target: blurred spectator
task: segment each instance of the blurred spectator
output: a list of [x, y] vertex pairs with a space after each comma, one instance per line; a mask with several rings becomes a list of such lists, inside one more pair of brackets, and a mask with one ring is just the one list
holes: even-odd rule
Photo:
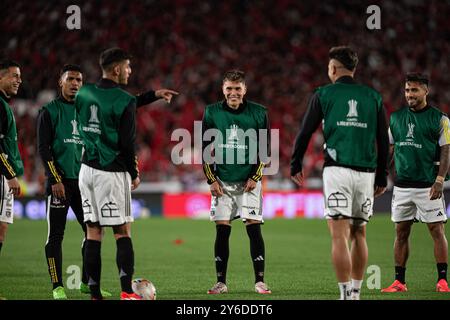
[[[66, 30], [66, 9], [70, 1], [40, 1], [26, 2], [5, 0], [0, 5], [1, 12], [9, 12], [0, 20], [2, 48], [0, 54], [21, 62], [24, 83], [20, 92], [20, 98], [32, 101], [25, 104], [28, 108], [19, 112], [18, 123], [20, 145], [25, 164], [25, 180], [37, 181], [42, 173], [36, 154], [35, 120], [37, 109], [56, 94], [57, 71], [65, 63], [82, 64], [86, 82], [96, 81], [100, 76], [97, 58], [102, 49], [116, 45], [133, 53], [133, 78], [127, 90], [137, 94], [136, 88], [150, 88], [169, 87], [182, 92], [170, 105], [160, 104], [142, 108], [137, 119], [141, 180], [146, 181], [167, 181], [178, 179], [189, 189], [202, 179], [200, 166], [178, 167], [171, 163], [171, 148], [177, 143], [169, 141], [172, 131], [182, 127], [193, 133], [193, 120], [201, 120], [205, 105], [216, 100], [223, 72], [233, 67], [246, 71], [250, 89], [247, 96], [268, 106], [272, 129], [280, 129], [280, 172], [268, 179], [277, 180], [289, 179], [289, 161], [293, 142], [306, 106], [308, 95], [314, 87], [328, 83], [327, 70], [322, 67], [330, 47], [339, 44], [351, 44], [358, 52], [362, 67], [357, 70], [356, 80], [374, 87], [383, 95], [388, 114], [404, 103], [403, 92], [404, 74], [409, 71], [422, 71], [429, 74], [431, 79], [430, 102], [449, 112], [450, 90], [449, 60], [450, 44], [447, 33], [450, 28], [450, 7], [447, 1], [377, 1], [382, 13], [382, 30], [370, 30], [366, 28], [366, 9], [369, 4], [359, 0], [325, 2], [288, 0], [272, 1], [251, 1], [247, 0], [211, 1], [178, 0], [170, 1], [91, 1], [81, 4], [81, 30]], [[322, 161], [322, 139], [320, 133], [316, 133], [305, 159], [307, 177], [320, 177]]]

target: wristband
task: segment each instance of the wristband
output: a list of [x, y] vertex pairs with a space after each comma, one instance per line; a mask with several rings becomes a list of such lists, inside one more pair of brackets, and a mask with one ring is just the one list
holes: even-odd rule
[[445, 179], [443, 179], [445, 178], [441, 176], [437, 176], [435, 182], [438, 183], [443, 184]]

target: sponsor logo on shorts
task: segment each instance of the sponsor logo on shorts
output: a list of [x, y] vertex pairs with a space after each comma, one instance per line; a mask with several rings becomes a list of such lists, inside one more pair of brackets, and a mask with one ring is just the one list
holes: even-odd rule
[[83, 203], [83, 210], [84, 214], [92, 214], [92, 207], [89, 202], [90, 201], [86, 199]]
[[347, 208], [348, 206], [348, 200], [344, 194], [339, 192], [337, 192], [329, 195], [327, 201], [328, 208]]
[[372, 202], [371, 199], [367, 198], [365, 202], [362, 205], [361, 210], [364, 214], [368, 215], [371, 211], [372, 206]]
[[121, 216], [118, 213], [119, 210], [117, 204], [111, 201], [107, 203], [106, 203], [101, 207], [101, 211], [102, 217], [107, 218], [116, 218]]

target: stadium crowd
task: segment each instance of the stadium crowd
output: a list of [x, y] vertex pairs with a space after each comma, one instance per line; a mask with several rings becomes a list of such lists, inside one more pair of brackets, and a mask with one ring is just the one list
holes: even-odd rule
[[[172, 147], [178, 142], [170, 142], [173, 129], [184, 128], [193, 133], [194, 120], [201, 121], [205, 105], [222, 99], [221, 82], [224, 71], [237, 67], [247, 73], [248, 92], [246, 97], [268, 106], [272, 129], [280, 129], [280, 171], [268, 179], [281, 181], [289, 179], [289, 163], [293, 143], [311, 91], [316, 87], [329, 82], [325, 66], [329, 48], [334, 45], [345, 44], [353, 46], [358, 52], [360, 60], [356, 80], [372, 86], [382, 94], [388, 114], [404, 104], [403, 88], [405, 72], [422, 71], [428, 74], [431, 80], [431, 92], [429, 100], [446, 112], [450, 112], [450, 80], [449, 71], [450, 42], [448, 38], [450, 6], [447, 1], [378, 1], [381, 11], [381, 30], [369, 30], [366, 26], [368, 4], [357, 0], [323, 2], [287, 0], [271, 1], [201, 1], [185, 0], [163, 1], [111, 1], [101, 0], [81, 3], [81, 30], [68, 30], [66, 26], [66, 8], [72, 3], [65, 1], [2, 1], [0, 6], [5, 13], [0, 22], [1, 56], [17, 60], [21, 65], [23, 84], [18, 97], [14, 103], [26, 181], [43, 181], [43, 169], [38, 159], [36, 148], [35, 122], [39, 108], [58, 93], [57, 78], [60, 67], [66, 63], [76, 63], [82, 66], [86, 83], [96, 81], [100, 76], [97, 58], [100, 51], [113, 45], [120, 46], [133, 54], [131, 83], [127, 89], [133, 93], [165, 87], [182, 92], [170, 105], [160, 102], [141, 108], [138, 112], [138, 138], [141, 179], [145, 182], [179, 180], [189, 186], [204, 180], [201, 165], [174, 165], [171, 160]], [[316, 132], [304, 162], [307, 177], [320, 177], [322, 164], [322, 136]]]

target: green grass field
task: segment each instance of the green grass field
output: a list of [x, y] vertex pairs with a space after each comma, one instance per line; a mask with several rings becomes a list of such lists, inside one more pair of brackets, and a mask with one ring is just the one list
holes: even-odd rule
[[[136, 221], [133, 225], [133, 236], [135, 255], [135, 277], [145, 277], [155, 283], [159, 299], [206, 299], [229, 300], [263, 299], [308, 300], [312, 299], [335, 300], [338, 296], [338, 289], [330, 258], [330, 239], [325, 221], [301, 219], [290, 220], [280, 219], [266, 221], [263, 230], [266, 246], [266, 280], [274, 294], [261, 296], [254, 293], [252, 265], [249, 255], [248, 237], [242, 223], [234, 222], [231, 236], [230, 253], [227, 282], [229, 294], [208, 296], [205, 291], [215, 283], [213, 252], [215, 229], [211, 222], [203, 220], [166, 220], [159, 217]], [[44, 246], [47, 234], [47, 221], [17, 220], [10, 227], [7, 240], [3, 247], [0, 258], [0, 295], [8, 299], [51, 299], [51, 286], [44, 255]], [[408, 292], [403, 294], [381, 294], [379, 289], [369, 290], [364, 281], [362, 299], [450, 299], [450, 294], [435, 293], [436, 271], [431, 238], [425, 225], [416, 223], [413, 228], [411, 243], [411, 252], [407, 272]], [[380, 215], [371, 220], [368, 227], [369, 265], [378, 265], [381, 270], [381, 287], [389, 285], [393, 279], [393, 251], [394, 227], [387, 215]], [[111, 230], [107, 230], [102, 248], [102, 287], [113, 292], [117, 298], [120, 290], [115, 261], [115, 245]], [[63, 246], [64, 260], [63, 274], [65, 283], [71, 275], [65, 273], [69, 265], [81, 265], [81, 230], [76, 222], [68, 222]], [[66, 290], [69, 299], [90, 299], [76, 290]]]

